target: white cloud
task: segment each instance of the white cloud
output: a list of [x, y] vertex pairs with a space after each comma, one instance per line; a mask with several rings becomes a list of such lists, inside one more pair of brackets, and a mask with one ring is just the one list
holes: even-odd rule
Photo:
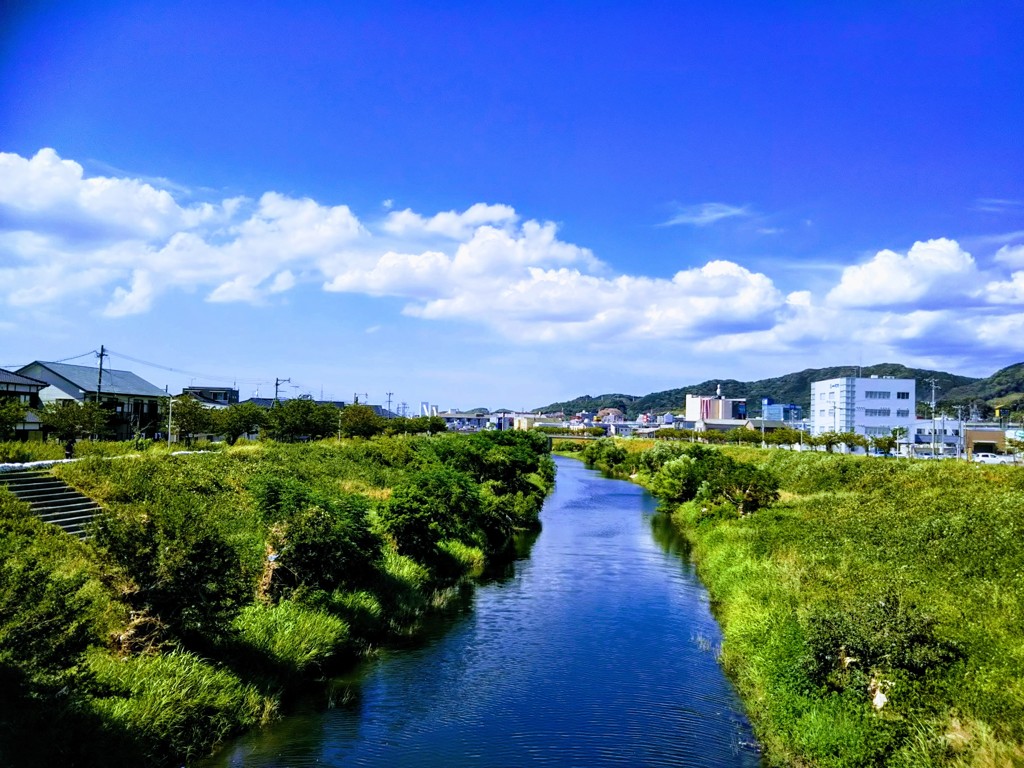
[[1005, 245], [1000, 248], [993, 257], [996, 262], [1012, 267], [1024, 267], [1024, 243], [1017, 245]]
[[828, 293], [828, 301], [844, 307], [876, 307], [905, 305], [969, 295], [977, 289], [981, 279], [974, 259], [953, 240], [940, 238], [915, 243], [905, 255], [887, 249], [880, 251], [868, 262], [844, 268], [839, 285]]
[[[788, 354], [797, 358], [826, 351], [834, 357], [847, 350], [881, 359], [920, 360], [929, 346], [999, 351], [1024, 347], [1024, 273], [1024, 246], [1003, 244], [984, 271], [958, 242], [942, 238], [914, 243], [905, 253], [883, 249], [862, 263], [846, 266], [831, 290], [813, 291], [796, 285], [785, 294], [771, 277], [726, 258], [695, 265], [681, 257], [679, 270], [669, 278], [616, 272], [585, 247], [560, 239], [555, 223], [522, 219], [511, 206], [482, 203], [429, 215], [409, 210], [378, 212], [381, 218], [362, 222], [350, 208], [268, 191], [257, 199], [236, 197], [184, 206], [168, 191], [131, 178], [86, 177], [80, 165], [43, 149], [32, 158], [0, 153], [0, 310], [25, 318], [40, 312], [73, 317], [85, 310], [115, 320], [153, 311], [174, 292], [191, 291], [211, 302], [275, 303], [299, 288], [399, 298], [406, 317], [480, 325], [515, 343], [571, 344], [573, 349], [673, 356], [677, 359]], [[747, 208], [711, 203], [682, 210], [672, 223], [709, 224], [726, 218], [752, 215]], [[367, 334], [379, 327], [375, 319], [367, 323]]]
[[1020, 200], [1001, 198], [980, 198], [975, 202], [974, 209], [981, 212], [996, 213], [1015, 212], [1024, 209], [1024, 201]]
[[736, 206], [715, 202], [710, 202], [681, 208], [667, 221], [661, 226], [685, 225], [706, 226], [727, 218], [751, 216], [751, 213], [748, 206]]
[[457, 240], [464, 239], [472, 235], [476, 228], [485, 225], [498, 225], [505, 226], [514, 224], [518, 219], [514, 209], [506, 205], [492, 205], [477, 203], [461, 213], [454, 211], [441, 212], [431, 217], [424, 217], [408, 209], [391, 212], [381, 226], [386, 232], [403, 237], [412, 237], [426, 235], [438, 235]]

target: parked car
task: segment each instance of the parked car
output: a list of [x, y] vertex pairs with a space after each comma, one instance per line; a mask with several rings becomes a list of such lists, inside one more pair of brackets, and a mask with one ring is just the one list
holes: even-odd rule
[[1015, 455], [1003, 455], [992, 453], [982, 452], [980, 453], [974, 453], [972, 457], [972, 461], [985, 464], [1015, 464]]

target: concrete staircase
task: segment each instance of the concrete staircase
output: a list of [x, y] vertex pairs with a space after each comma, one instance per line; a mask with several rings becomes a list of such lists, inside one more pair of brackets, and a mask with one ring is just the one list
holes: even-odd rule
[[102, 510], [96, 502], [71, 488], [62, 481], [48, 474], [43, 470], [19, 470], [10, 472], [0, 472], [0, 484], [4, 485], [19, 499], [30, 504], [33, 512], [44, 521], [58, 526], [68, 533], [80, 538], [86, 538], [85, 528]]

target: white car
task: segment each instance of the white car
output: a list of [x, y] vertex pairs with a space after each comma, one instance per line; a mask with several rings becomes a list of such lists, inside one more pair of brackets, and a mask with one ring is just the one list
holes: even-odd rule
[[981, 453], [974, 453], [972, 457], [972, 461], [985, 464], [1015, 464], [1015, 457], [1012, 455], [1003, 455], [992, 453], [983, 452]]

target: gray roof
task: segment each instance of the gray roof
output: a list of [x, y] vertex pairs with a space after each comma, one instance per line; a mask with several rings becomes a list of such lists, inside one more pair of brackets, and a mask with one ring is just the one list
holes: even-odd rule
[[[148, 397], [165, 397], [166, 392], [131, 372], [112, 369], [104, 369], [102, 379], [102, 392], [113, 395], [126, 395]], [[60, 363], [37, 361], [35, 362], [70, 382], [86, 393], [93, 393], [97, 392], [98, 368]]]
[[8, 371], [5, 369], [0, 369], [0, 383], [13, 384], [44, 387], [48, 385], [47, 382], [42, 381], [16, 373]]

